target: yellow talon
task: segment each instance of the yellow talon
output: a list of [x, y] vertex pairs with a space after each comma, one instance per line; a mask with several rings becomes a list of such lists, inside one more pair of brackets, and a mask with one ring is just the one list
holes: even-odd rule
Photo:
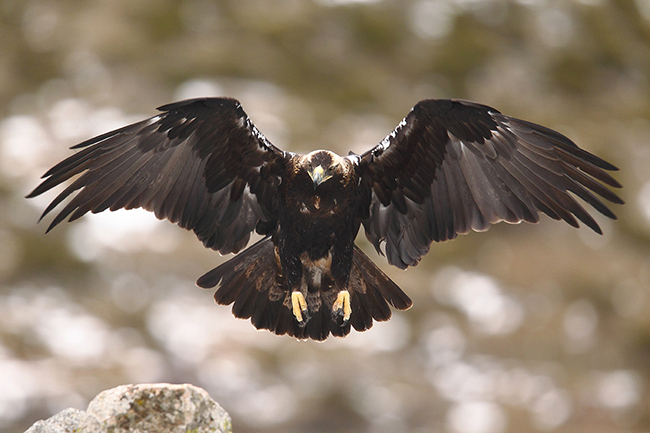
[[338, 293], [337, 298], [332, 307], [333, 311], [338, 311], [343, 310], [343, 320], [347, 322], [350, 317], [352, 312], [349, 292], [347, 290], [343, 290]]
[[302, 293], [298, 291], [294, 291], [291, 296], [293, 313], [298, 322], [303, 322], [303, 315], [302, 313], [307, 311], [307, 304], [305, 299]]

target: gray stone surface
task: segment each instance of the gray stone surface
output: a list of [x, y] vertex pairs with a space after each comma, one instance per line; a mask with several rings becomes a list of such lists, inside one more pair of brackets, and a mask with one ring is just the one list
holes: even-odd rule
[[27, 431], [27, 433], [75, 433], [79, 424], [85, 416], [85, 412], [84, 411], [72, 408], [68, 408], [58, 413], [46, 420], [41, 420], [32, 425]]
[[210, 432], [231, 432], [231, 419], [224, 409], [211, 399], [206, 391], [193, 385], [153, 384], [141, 384], [139, 385], [123, 385], [100, 393], [92, 400], [85, 412], [77, 409], [67, 409], [46, 420], [36, 422], [26, 433], [104, 433], [187, 432], [195, 433]]

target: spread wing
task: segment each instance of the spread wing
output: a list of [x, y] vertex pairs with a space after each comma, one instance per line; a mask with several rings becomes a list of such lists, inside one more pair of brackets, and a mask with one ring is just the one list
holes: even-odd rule
[[356, 158], [363, 185], [372, 190], [369, 213], [363, 222], [367, 237], [381, 253], [380, 244], [385, 241], [388, 262], [402, 268], [417, 264], [421, 256], [427, 253], [431, 242], [448, 240], [471, 230], [484, 231], [492, 224], [502, 221], [513, 223], [539, 221], [539, 211], [578, 228], [578, 219], [600, 234], [599, 225], [574, 197], [578, 197], [609, 218], [617, 218], [598, 196], [613, 203], [622, 204], [622, 200], [602, 184], [620, 189], [620, 184], [605, 171], [618, 170], [609, 163], [577, 147], [570, 139], [550, 129], [504, 115], [489, 107], [465, 101], [451, 100], [426, 100], [418, 103], [392, 133], [374, 148]]
[[43, 175], [44, 181], [27, 197], [35, 197], [75, 176], [80, 175], [56, 197], [44, 212], [42, 218], [68, 197], [73, 196], [53, 220], [48, 231], [68, 217], [70, 222], [89, 212], [97, 213], [106, 210], [141, 208], [154, 212], [159, 219], [166, 219], [194, 232], [204, 245], [225, 254], [238, 251], [247, 244], [250, 234], [260, 220], [275, 220], [272, 199], [279, 182], [278, 173], [288, 155], [275, 147], [257, 130], [236, 100], [224, 98], [204, 98], [183, 101], [159, 107], [161, 114], [91, 139], [73, 147], [81, 150], [55, 166]]

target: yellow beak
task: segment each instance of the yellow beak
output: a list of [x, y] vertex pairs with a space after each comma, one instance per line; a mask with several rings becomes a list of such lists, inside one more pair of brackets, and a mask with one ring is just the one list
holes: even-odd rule
[[308, 173], [313, 182], [313, 188], [315, 189], [323, 182], [331, 177], [331, 175], [325, 172], [322, 166], [319, 165], [312, 170], [308, 171]]

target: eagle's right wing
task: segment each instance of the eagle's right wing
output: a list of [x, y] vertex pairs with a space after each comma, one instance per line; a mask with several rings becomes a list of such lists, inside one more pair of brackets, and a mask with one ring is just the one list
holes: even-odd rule
[[43, 217], [72, 194], [77, 192], [50, 224], [48, 231], [68, 217], [71, 222], [88, 212], [96, 213], [106, 210], [141, 208], [154, 212], [159, 219], [167, 219], [195, 233], [205, 246], [225, 254], [238, 251], [247, 244], [250, 234], [260, 220], [271, 220], [275, 218], [272, 198], [279, 182], [280, 169], [289, 155], [274, 146], [256, 129], [237, 100], [226, 98], [201, 98], [174, 103], [160, 107], [161, 114], [91, 139], [72, 148], [81, 150], [53, 167], [43, 176], [44, 180], [28, 197], [37, 196], [75, 176], [80, 175], [54, 199], [44, 212]]

